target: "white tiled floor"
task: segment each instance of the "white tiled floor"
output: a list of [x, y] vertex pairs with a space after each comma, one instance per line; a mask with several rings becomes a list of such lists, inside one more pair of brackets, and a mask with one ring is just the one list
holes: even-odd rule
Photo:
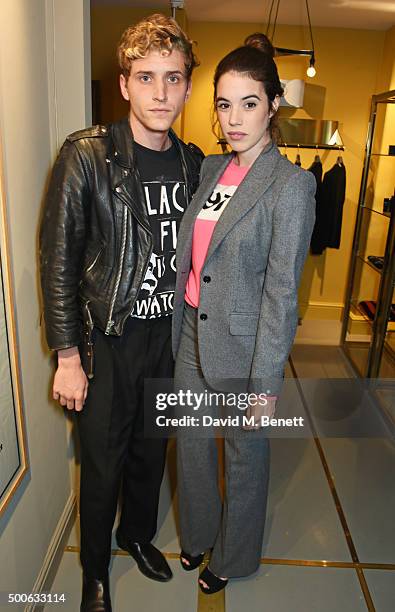
[[269, 565], [262, 565], [257, 576], [249, 580], [241, 580], [233, 581], [226, 590], [226, 612], [239, 612], [243, 611], [256, 612], [263, 610], [267, 612], [357, 612], [367, 610], [355, 571], [347, 569], [313, 567]]
[[376, 570], [365, 570], [365, 575], [368, 586], [376, 608], [377, 612], [393, 612], [395, 605], [395, 575], [394, 571]]
[[349, 562], [351, 560], [339, 519], [325, 477], [315, 445], [313, 440], [293, 440], [275, 439], [271, 441], [271, 469], [267, 517], [262, 555], [271, 558], [303, 559], [310, 560], [326, 559]]
[[[134, 560], [126, 556], [114, 556], [111, 565], [111, 595], [113, 610], [121, 612], [125, 611], [148, 612], [174, 612], [174, 610], [191, 611], [196, 609], [197, 601], [196, 577], [184, 572], [176, 560], [169, 561], [174, 576], [172, 580], [163, 584], [150, 580], [142, 575], [138, 570]], [[62, 607], [63, 612], [75, 612], [79, 610], [81, 591], [81, 573], [76, 553], [66, 552], [51, 591], [55, 593], [65, 593], [67, 601]], [[48, 606], [44, 609], [49, 610], [54, 609]]]

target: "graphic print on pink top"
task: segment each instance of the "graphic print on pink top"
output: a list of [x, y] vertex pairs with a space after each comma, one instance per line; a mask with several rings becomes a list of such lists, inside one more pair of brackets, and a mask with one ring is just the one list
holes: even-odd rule
[[242, 181], [248, 172], [249, 167], [240, 167], [232, 160], [228, 165], [213, 191], [196, 218], [193, 234], [192, 253], [192, 265], [186, 286], [185, 297], [185, 301], [190, 305], [196, 308], [199, 306], [200, 290], [200, 276], [206, 257], [215, 226], [226, 207]]

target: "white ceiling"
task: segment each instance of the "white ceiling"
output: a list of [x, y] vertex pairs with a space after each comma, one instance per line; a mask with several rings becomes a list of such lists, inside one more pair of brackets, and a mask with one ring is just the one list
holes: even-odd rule
[[[312, 26], [340, 27], [362, 29], [386, 30], [395, 25], [395, 0], [309, 0], [310, 11]], [[191, 21], [218, 21], [251, 22], [265, 23], [268, 17], [271, 0], [184, 0], [184, 6]], [[280, 0], [278, 23], [296, 25], [307, 24], [305, 0]], [[91, 0], [91, 5], [118, 5], [145, 8], [169, 8], [171, 0]]]

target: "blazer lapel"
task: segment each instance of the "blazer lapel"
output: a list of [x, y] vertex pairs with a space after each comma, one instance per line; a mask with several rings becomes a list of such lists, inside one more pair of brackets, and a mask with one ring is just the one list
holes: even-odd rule
[[[217, 223], [214, 230], [206, 258], [207, 262], [224, 238], [239, 220], [254, 206], [256, 202], [270, 186], [275, 179], [275, 175], [274, 170], [281, 156], [276, 146], [272, 142], [272, 145], [261, 153], [253, 164], [245, 178], [235, 192]], [[215, 187], [211, 181], [210, 186]], [[216, 175], [216, 180], [220, 177]]]
[[185, 212], [179, 230], [177, 240], [177, 267], [181, 270], [189, 269], [194, 226], [196, 218], [205, 202], [211, 194], [219, 179], [222, 175], [231, 158], [230, 154], [213, 158], [212, 164], [215, 164], [204, 178], [200, 184]]

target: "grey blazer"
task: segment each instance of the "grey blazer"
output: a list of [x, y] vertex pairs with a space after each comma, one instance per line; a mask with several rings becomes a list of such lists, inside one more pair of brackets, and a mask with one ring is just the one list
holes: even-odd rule
[[[245, 379], [249, 392], [278, 394], [282, 386], [284, 370], [297, 328], [298, 312], [298, 286], [309, 246], [315, 219], [315, 198], [316, 182], [312, 174], [296, 166], [282, 157], [276, 145], [270, 144], [258, 157], [227, 206], [216, 225], [201, 275], [198, 317], [198, 342], [201, 365], [205, 381], [215, 389], [226, 390], [226, 379]], [[195, 219], [230, 161], [232, 154], [207, 156], [202, 164], [200, 185], [184, 215], [179, 231], [176, 252], [177, 276], [174, 300], [173, 329], [173, 355], [177, 358], [182, 326], [185, 288], [191, 265], [192, 238]]]

